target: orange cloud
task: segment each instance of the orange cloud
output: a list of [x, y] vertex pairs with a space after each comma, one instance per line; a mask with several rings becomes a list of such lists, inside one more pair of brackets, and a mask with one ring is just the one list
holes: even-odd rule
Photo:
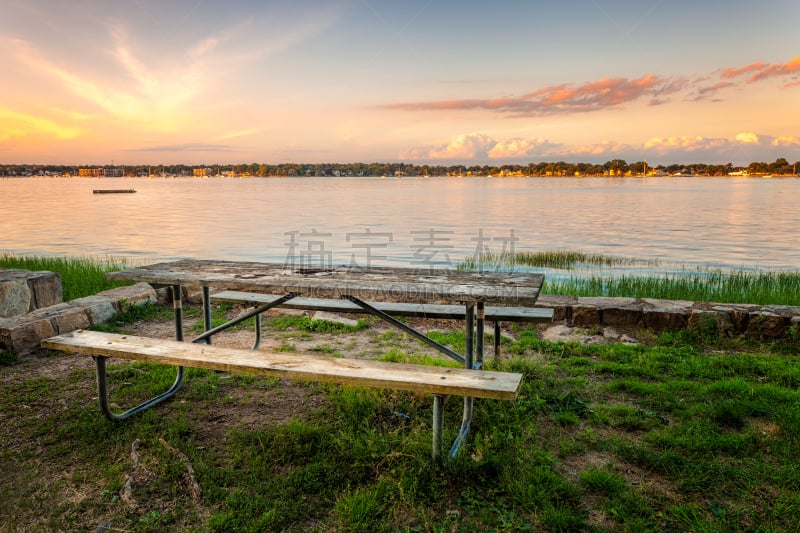
[[[608, 77], [578, 85], [562, 84], [544, 87], [518, 96], [490, 98], [455, 99], [436, 101], [402, 102], [383, 105], [382, 109], [410, 111], [433, 111], [486, 110], [518, 117], [586, 112], [617, 108], [631, 102], [649, 98], [648, 105], [659, 105], [668, 101], [667, 96], [682, 92], [687, 100], [703, 100], [738, 84], [737, 79], [749, 75], [743, 82], [748, 84], [774, 77], [800, 74], [800, 56], [785, 63], [768, 64], [757, 62], [741, 67], [729, 67], [719, 72], [691, 77], [679, 76], [659, 76], [651, 73], [635, 79], [617, 77], [613, 78]], [[785, 88], [800, 85], [800, 81], [791, 81], [784, 85]]]
[[462, 110], [483, 109], [524, 116], [557, 113], [587, 112], [616, 107], [647, 97], [653, 98], [679, 90], [674, 79], [659, 77], [651, 74], [637, 79], [617, 78], [607, 78], [577, 86], [565, 85], [549, 86], [520, 96], [499, 98], [447, 100], [443, 101], [388, 104], [382, 107], [387, 109], [412, 111], [429, 110]]
[[740, 68], [725, 68], [720, 77], [728, 79], [740, 77], [747, 74], [751, 74], [747, 79], [748, 84], [774, 77], [785, 76], [800, 73], [800, 55], [784, 63], [778, 63], [766, 64], [762, 62], [756, 62]]

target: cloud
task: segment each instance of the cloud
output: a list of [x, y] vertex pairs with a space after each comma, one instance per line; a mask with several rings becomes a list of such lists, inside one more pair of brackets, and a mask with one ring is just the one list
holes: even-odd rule
[[770, 144], [773, 146], [784, 147], [791, 147], [800, 146], [800, 137], [792, 136], [781, 136], [773, 138]]
[[517, 160], [522, 158], [539, 157], [552, 151], [559, 146], [543, 138], [515, 138], [503, 140], [498, 140], [482, 133], [466, 133], [454, 137], [447, 143], [414, 148], [399, 154], [400, 160], [423, 161], [441, 160], [460, 161], [477, 160], [481, 161], [496, 160]]
[[400, 159], [417, 160], [457, 160], [482, 159], [487, 157], [489, 150], [497, 143], [493, 139], [484, 134], [478, 133], [467, 133], [455, 137], [447, 144], [438, 145], [419, 148], [415, 148], [407, 152], [400, 154]]
[[552, 155], [557, 155], [561, 157], [569, 156], [573, 157], [588, 156], [617, 156], [627, 150], [632, 150], [631, 146], [627, 144], [613, 141], [605, 141], [605, 142], [568, 147], [564, 147], [559, 153]]
[[617, 158], [634, 161], [644, 159], [670, 163], [679, 162], [688, 163], [687, 158], [711, 163], [732, 161], [745, 156], [749, 152], [746, 148], [754, 147], [764, 154], [759, 158], [782, 157], [796, 157], [792, 153], [796, 152], [800, 157], [800, 137], [794, 136], [775, 137], [751, 132], [743, 132], [729, 138], [693, 136], [653, 137], [639, 144], [624, 143], [612, 140], [584, 145], [567, 145], [540, 138], [515, 138], [499, 140], [480, 133], [469, 133], [456, 136], [448, 143], [411, 149], [399, 155], [400, 160], [423, 161], [448, 161], [468, 164], [489, 163], [518, 163], [525, 164], [536, 161], [602, 162]]
[[496, 141], [496, 143], [487, 153], [488, 157], [492, 159], [515, 158], [530, 156], [544, 148], [552, 146], [548, 141], [542, 138], [528, 139], [516, 138], [503, 141]]
[[730, 146], [730, 141], [718, 138], [708, 138], [701, 136], [681, 136], [679, 137], [654, 137], [646, 141], [642, 146], [642, 150], [660, 154], [666, 154], [672, 152], [682, 152], [693, 153], [703, 151], [716, 150]]
[[617, 78], [606, 78], [576, 86], [565, 84], [545, 87], [520, 96], [482, 99], [469, 99], [388, 104], [381, 107], [386, 109], [412, 111], [441, 110], [445, 111], [482, 109], [522, 116], [528, 116], [561, 113], [587, 112], [616, 107], [647, 97], [655, 98], [679, 90], [680, 84], [676, 85], [675, 80], [648, 75], [637, 79]]
[[735, 139], [740, 142], [744, 144], [759, 144], [760, 140], [758, 135], [752, 132], [743, 132], [736, 135]]
[[79, 137], [82, 133], [81, 129], [63, 125], [48, 119], [36, 116], [18, 112], [8, 109], [0, 108], [0, 140], [6, 140], [12, 138], [19, 138], [34, 134], [39, 134], [63, 140], [73, 139]]
[[[749, 75], [746, 81], [749, 83], [753, 83], [774, 77], [789, 76], [800, 73], [800, 55], [784, 63], [778, 63], [766, 64], [762, 62], [757, 62], [738, 68], [730, 67], [723, 70], [721, 77], [727, 79], [731, 79]], [[796, 85], [795, 81], [789, 85]]]
[[137, 148], [128, 150], [128, 151], [139, 152], [229, 152], [236, 151], [234, 148], [228, 145], [203, 143], [184, 143], [186, 144], [161, 145]]
[[0, 38], [0, 43], [22, 65], [31, 71], [55, 83], [70, 93], [95, 105], [117, 120], [138, 125], [149, 130], [173, 131], [201, 109], [196, 104], [223, 80], [271, 54], [278, 53], [316, 34], [333, 23], [338, 18], [334, 9], [320, 9], [296, 22], [266, 33], [253, 31], [254, 21], [247, 19], [208, 33], [199, 41], [171, 47], [167, 52], [154, 57], [146, 55], [141, 35], [135, 34], [121, 21], [111, 23], [105, 27], [94, 28], [92, 51], [101, 50], [101, 55], [89, 60], [71, 63], [56, 59], [55, 54], [48, 54], [26, 40], [18, 38]]
[[[752, 83], [774, 77], [800, 75], [800, 56], [785, 63], [766, 64], [759, 62], [737, 68], [733, 67], [726, 68], [719, 72], [691, 77], [683, 76], [661, 76], [651, 73], [638, 78], [608, 77], [580, 84], [562, 84], [543, 87], [521, 95], [497, 97], [390, 103], [382, 105], [382, 109], [401, 111], [469, 111], [478, 110], [489, 111], [514, 117], [521, 117], [588, 112], [618, 108], [630, 103], [646, 100], [648, 105], [661, 105], [668, 102], [670, 96], [683, 94], [683, 98], [696, 101], [709, 99], [724, 90], [738, 86], [741, 82], [736, 79], [748, 76], [744, 83]], [[796, 86], [800, 81], [790, 81], [785, 84], [784, 88]]]

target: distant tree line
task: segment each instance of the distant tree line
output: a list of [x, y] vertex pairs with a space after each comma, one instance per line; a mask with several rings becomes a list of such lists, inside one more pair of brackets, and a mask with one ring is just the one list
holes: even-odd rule
[[208, 176], [249, 176], [256, 177], [279, 176], [496, 176], [615, 176], [638, 175], [684, 175], [723, 176], [733, 173], [757, 175], [771, 174], [778, 175], [795, 174], [800, 162], [790, 163], [783, 157], [771, 163], [754, 162], [745, 167], [735, 166], [730, 163], [719, 165], [701, 163], [660, 165], [652, 167], [644, 161], [629, 163], [621, 159], [614, 159], [601, 164], [588, 163], [546, 162], [530, 163], [526, 165], [513, 164], [501, 165], [438, 165], [399, 163], [322, 163], [315, 164], [289, 163], [270, 165], [261, 163], [241, 164], [188, 165], [0, 165], [0, 176], [53, 175], [78, 175], [81, 168], [123, 169], [125, 176], [156, 176], [160, 175], [183, 176], [203, 175]]

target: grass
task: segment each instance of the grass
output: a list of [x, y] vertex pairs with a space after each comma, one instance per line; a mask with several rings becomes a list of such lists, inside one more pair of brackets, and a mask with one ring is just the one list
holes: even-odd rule
[[74, 257], [41, 257], [25, 256], [4, 253], [0, 255], [0, 268], [9, 268], [36, 271], [50, 271], [60, 273], [62, 280], [63, 300], [67, 301], [78, 298], [93, 295], [99, 292], [120, 286], [127, 285], [131, 283], [106, 280], [104, 274], [110, 271], [120, 270], [128, 266], [125, 261], [111, 258], [101, 259]]
[[634, 259], [596, 254], [573, 250], [551, 250], [547, 251], [506, 253], [500, 254], [486, 253], [477, 258], [473, 257], [468, 258], [458, 267], [468, 270], [484, 266], [520, 265], [531, 267], [543, 267], [568, 270], [583, 266], [612, 266], [644, 264], [652, 266], [659, 263], [655, 261], [642, 261]]
[[[92, 369], [82, 366], [48, 375], [25, 371], [25, 363], [0, 368], [0, 472], [0, 520], [4, 531], [96, 530], [101, 523], [111, 530], [142, 531], [683, 531], [796, 531], [800, 526], [800, 414], [800, 375], [795, 330], [788, 339], [768, 344], [725, 337], [710, 324], [703, 329], [646, 336], [644, 344], [597, 346], [542, 341], [534, 328], [517, 330], [514, 340], [504, 338], [509, 359], [487, 361], [491, 369], [524, 373], [523, 389], [517, 401], [478, 401], [470, 437], [458, 457], [443, 467], [430, 464], [431, 397], [410, 393], [260, 379], [189, 369], [185, 387], [175, 399], [119, 424], [108, 423], [96, 409]], [[113, 401], [124, 407], [170, 387], [175, 369], [139, 363], [109, 366]], [[375, 340], [385, 361], [438, 364], [442, 361], [422, 350], [408, 354], [391, 347], [389, 335]], [[445, 439], [452, 440], [460, 424], [461, 403], [456, 397], [445, 403]], [[168, 320], [167, 308], [126, 317], [135, 321], [147, 316]], [[463, 346], [463, 334], [441, 332], [440, 341]], [[301, 321], [290, 321], [288, 328], [305, 327]]]
[[710, 271], [658, 277], [639, 277], [635, 276], [574, 278], [564, 281], [545, 281], [542, 292], [548, 294], [579, 296], [596, 296], [650, 298], [728, 303], [746, 303], [768, 305], [800, 305], [800, 272], [727, 272], [714, 270]]
[[727, 303], [746, 303], [766, 305], [800, 305], [800, 273], [795, 272], [753, 271], [725, 271], [717, 269], [686, 269], [676, 274], [635, 274], [603, 275], [603, 267], [634, 266], [653, 267], [658, 265], [658, 261], [644, 261], [630, 258], [616, 257], [571, 250], [554, 250], [548, 251], [482, 256], [478, 261], [470, 257], [460, 264], [459, 268], [468, 270], [481, 268], [500, 269], [516, 266], [570, 271], [580, 269], [589, 274], [574, 274], [565, 279], [554, 276], [546, 276], [542, 294], [573, 296], [650, 298]]

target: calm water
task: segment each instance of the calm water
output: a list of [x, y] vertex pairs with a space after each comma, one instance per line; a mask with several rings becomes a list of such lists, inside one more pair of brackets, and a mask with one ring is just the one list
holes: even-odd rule
[[[568, 249], [658, 262], [656, 269], [668, 270], [678, 265], [757, 269], [797, 269], [800, 265], [800, 179], [647, 178], [562, 178], [556, 179], [428, 178], [143, 179], [0, 178], [0, 251], [26, 254], [112, 256], [139, 262], [181, 258], [281, 261], [291, 257], [308, 261], [409, 266], [431, 263], [451, 266], [481, 248], [495, 253], [508, 250], [529, 251]], [[95, 188], [135, 188], [136, 194], [92, 194]]]

